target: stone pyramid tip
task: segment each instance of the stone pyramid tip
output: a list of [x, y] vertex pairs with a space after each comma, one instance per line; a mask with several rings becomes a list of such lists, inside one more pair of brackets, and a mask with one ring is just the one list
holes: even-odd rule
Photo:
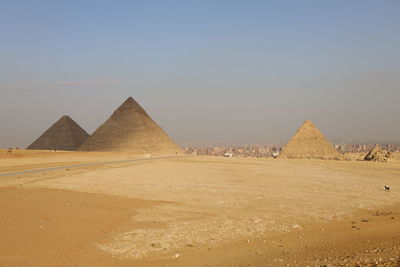
[[113, 112], [116, 113], [121, 113], [134, 111], [146, 114], [146, 113], [144, 110], [133, 97], [129, 97]]
[[136, 102], [134, 98], [130, 96], [128, 98], [127, 97], [123, 103], [126, 103], [129, 102], [127, 103], [132, 102]]
[[70, 116], [68, 115], [64, 115], [59, 119], [65, 119], [72, 120]]
[[314, 123], [310, 120], [305, 120], [303, 123], [303, 125], [314, 125]]
[[129, 96], [124, 102], [125, 103], [137, 103], [137, 102], [133, 97]]
[[131, 105], [132, 107], [132, 105], [136, 106], [140, 105], [138, 103], [134, 98], [130, 96], [131, 97], [129, 97], [120, 105], [122, 106], [126, 106]]

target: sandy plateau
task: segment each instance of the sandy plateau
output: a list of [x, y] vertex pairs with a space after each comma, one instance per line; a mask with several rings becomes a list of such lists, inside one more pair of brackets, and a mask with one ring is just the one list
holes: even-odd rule
[[[0, 266], [249, 266], [270, 266], [377, 265], [400, 266], [400, 166], [397, 162], [381, 163], [355, 161], [280, 159], [229, 158], [178, 155], [170, 158], [154, 159], [122, 153], [21, 151], [10, 154], [0, 150]], [[68, 167], [50, 170], [39, 170], [45, 168], [103, 161], [109, 162], [105, 164]], [[109, 161], [144, 159], [140, 161], [111, 162]], [[391, 187], [390, 193], [383, 190], [384, 184]], [[36, 172], [21, 172], [32, 169]]]

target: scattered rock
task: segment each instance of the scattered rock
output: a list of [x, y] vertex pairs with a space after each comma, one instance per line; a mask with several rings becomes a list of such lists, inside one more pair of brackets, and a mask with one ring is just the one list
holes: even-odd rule
[[379, 162], [387, 162], [388, 160], [391, 156], [390, 152], [388, 150], [384, 149], [378, 145], [375, 146], [375, 147], [370, 150], [368, 154], [364, 157], [364, 160], [368, 161]]
[[151, 243], [151, 247], [156, 248], [161, 248], [162, 247], [160, 243]]

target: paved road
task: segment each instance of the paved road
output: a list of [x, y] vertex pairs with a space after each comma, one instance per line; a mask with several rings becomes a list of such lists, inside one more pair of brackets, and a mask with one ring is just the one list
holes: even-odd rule
[[20, 175], [30, 173], [42, 172], [47, 171], [62, 169], [69, 168], [75, 168], [91, 166], [98, 165], [112, 164], [119, 163], [136, 162], [141, 161], [156, 160], [169, 158], [186, 157], [181, 155], [179, 156], [168, 156], [162, 157], [148, 158], [144, 158], [127, 160], [109, 161], [95, 162], [78, 164], [59, 166], [46, 168], [34, 169], [12, 172], [0, 173], [0, 176], [5, 176]]

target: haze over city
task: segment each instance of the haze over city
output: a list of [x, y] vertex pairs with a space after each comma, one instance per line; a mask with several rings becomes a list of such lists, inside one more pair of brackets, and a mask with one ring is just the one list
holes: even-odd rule
[[62, 115], [68, 114], [90, 134], [129, 96], [133, 96], [179, 145], [198, 144], [285, 143], [304, 120], [309, 119], [315, 122], [330, 140], [349, 142], [400, 142], [400, 126], [398, 122], [400, 91], [400, 1], [369, 1], [207, 1], [58, 1], [4, 1], [0, 10], [0, 147], [27, 146]]

